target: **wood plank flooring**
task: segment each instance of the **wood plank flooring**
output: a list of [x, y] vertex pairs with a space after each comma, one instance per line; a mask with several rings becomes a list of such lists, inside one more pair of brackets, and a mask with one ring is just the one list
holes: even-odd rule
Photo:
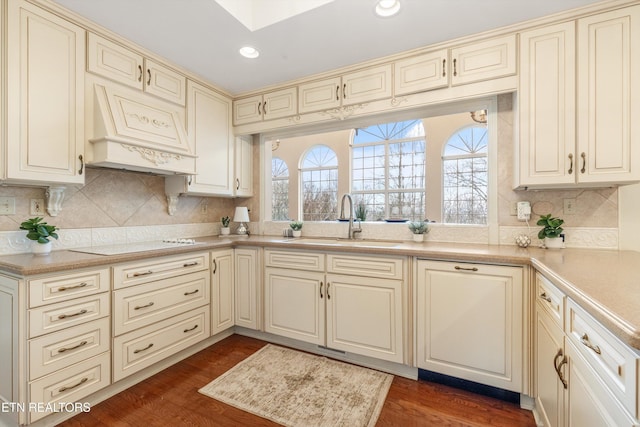
[[[200, 394], [197, 390], [264, 346], [266, 342], [238, 335], [234, 335], [214, 345], [99, 404], [92, 407], [90, 412], [80, 414], [59, 425], [65, 427], [121, 427], [182, 426], [276, 426], [277, 424], [227, 405]], [[530, 411], [522, 410], [516, 405], [437, 384], [395, 377], [377, 423], [377, 427], [438, 426], [474, 426], [534, 427], [535, 423]]]

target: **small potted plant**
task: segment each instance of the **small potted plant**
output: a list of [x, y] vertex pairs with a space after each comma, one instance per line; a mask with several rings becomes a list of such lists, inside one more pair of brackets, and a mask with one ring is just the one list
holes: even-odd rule
[[416, 242], [422, 242], [424, 239], [424, 234], [429, 233], [429, 226], [427, 222], [423, 221], [413, 221], [408, 224], [408, 227], [413, 234], [413, 240]]
[[221, 231], [221, 235], [229, 235], [230, 233], [230, 229], [229, 225], [231, 220], [229, 216], [225, 216], [221, 218], [221, 222], [222, 226], [220, 230]]
[[356, 206], [355, 211], [355, 218], [360, 221], [362, 222], [366, 221], [366, 208], [364, 204], [360, 203]]
[[59, 229], [56, 226], [47, 224], [46, 222], [43, 222], [43, 218], [35, 217], [21, 223], [19, 229], [28, 231], [26, 237], [32, 241], [32, 253], [40, 255], [46, 255], [50, 253], [52, 248], [52, 243], [50, 238], [58, 239], [59, 235], [55, 232]]
[[290, 223], [290, 227], [293, 231], [293, 237], [300, 237], [301, 235], [301, 230], [303, 226], [303, 222], [301, 221], [291, 221]]
[[538, 238], [545, 241], [544, 242], [545, 247], [550, 248], [563, 248], [564, 239], [562, 234], [563, 230], [562, 225], [565, 220], [554, 217], [550, 214], [547, 215], [542, 215], [536, 224], [543, 227], [538, 234]]

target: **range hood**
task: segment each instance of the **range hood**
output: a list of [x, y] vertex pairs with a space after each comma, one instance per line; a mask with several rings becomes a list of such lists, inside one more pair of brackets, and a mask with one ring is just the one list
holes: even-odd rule
[[184, 107], [163, 101], [143, 92], [123, 87], [116, 87], [93, 84], [93, 131], [86, 149], [86, 165], [120, 169], [164, 175], [195, 175], [195, 157], [189, 143], [184, 125]]

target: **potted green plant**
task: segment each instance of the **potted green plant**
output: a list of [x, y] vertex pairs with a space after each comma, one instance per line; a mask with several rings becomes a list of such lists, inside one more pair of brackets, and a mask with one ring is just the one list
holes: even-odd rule
[[564, 242], [562, 236], [563, 229], [562, 227], [564, 220], [556, 217], [552, 217], [552, 214], [539, 216], [541, 218], [537, 221], [537, 225], [543, 227], [538, 234], [538, 238], [545, 241], [544, 242], [545, 247], [550, 248], [562, 248]]
[[222, 226], [220, 232], [221, 230], [221, 235], [229, 235], [230, 233], [230, 229], [229, 225], [231, 220], [229, 216], [225, 216], [221, 218], [221, 222]]
[[32, 248], [32, 252], [35, 254], [40, 254], [45, 255], [50, 253], [52, 248], [52, 243], [50, 238], [58, 239], [59, 235], [55, 232], [59, 229], [56, 226], [47, 224], [46, 222], [43, 222], [43, 218], [35, 217], [21, 223], [19, 229], [28, 231], [27, 232], [26, 238], [33, 241]]
[[355, 218], [362, 222], [366, 221], [366, 208], [364, 204], [365, 203], [360, 203], [356, 206], [355, 211]]
[[293, 237], [300, 237], [301, 235], [301, 230], [303, 226], [303, 222], [301, 221], [291, 221], [290, 223], [290, 227], [293, 231]]
[[413, 240], [416, 242], [422, 242], [424, 239], [424, 234], [429, 233], [429, 226], [427, 222], [423, 221], [413, 221], [408, 223], [408, 227], [413, 234]]

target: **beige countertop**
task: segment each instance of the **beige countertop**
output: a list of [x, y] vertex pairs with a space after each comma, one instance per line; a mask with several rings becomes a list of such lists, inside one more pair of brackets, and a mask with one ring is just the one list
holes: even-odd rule
[[346, 242], [316, 243], [271, 236], [252, 236], [248, 238], [223, 238], [215, 237], [197, 238], [198, 244], [158, 250], [106, 256], [67, 251], [55, 251], [47, 256], [35, 256], [31, 254], [0, 256], [0, 268], [3, 272], [19, 276], [29, 276], [82, 268], [108, 265], [154, 257], [236, 246], [264, 246], [295, 249], [345, 251], [356, 253], [414, 256], [422, 258], [521, 265], [532, 265], [546, 276], [564, 292], [608, 328], [625, 343], [640, 351], [640, 279], [635, 273], [635, 267], [640, 268], [640, 252], [585, 249], [570, 249], [548, 250], [532, 247], [523, 249], [513, 245], [508, 246], [471, 244], [398, 242], [393, 247], [385, 246], [375, 247], [375, 240], [366, 246], [353, 246]]

